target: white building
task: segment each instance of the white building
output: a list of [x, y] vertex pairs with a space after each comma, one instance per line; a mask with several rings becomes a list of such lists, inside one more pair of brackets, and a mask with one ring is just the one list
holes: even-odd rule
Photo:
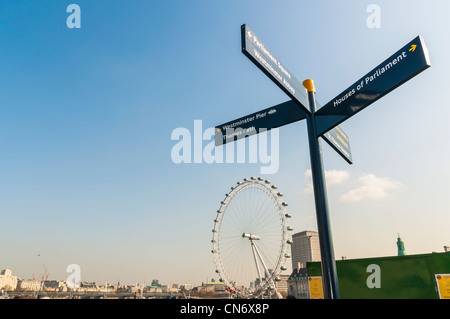
[[0, 289], [2, 290], [9, 291], [13, 291], [17, 288], [18, 280], [17, 276], [12, 276], [12, 271], [9, 269], [5, 269], [0, 271]]
[[33, 280], [25, 280], [19, 279], [18, 281], [17, 288], [18, 290], [25, 291], [39, 291], [41, 287], [41, 281]]
[[309, 280], [307, 274], [307, 268], [296, 268], [291, 275], [287, 281], [289, 294], [290, 296], [294, 296], [297, 299], [310, 299]]

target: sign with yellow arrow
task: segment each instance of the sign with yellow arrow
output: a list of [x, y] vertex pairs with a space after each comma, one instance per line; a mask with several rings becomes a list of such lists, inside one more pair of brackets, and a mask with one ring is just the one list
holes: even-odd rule
[[418, 74], [431, 66], [431, 64], [426, 46], [423, 38], [418, 36], [357, 81], [321, 108], [315, 113], [317, 129], [317, 134], [322, 137], [326, 131], [333, 129], [336, 126], [362, 110]]

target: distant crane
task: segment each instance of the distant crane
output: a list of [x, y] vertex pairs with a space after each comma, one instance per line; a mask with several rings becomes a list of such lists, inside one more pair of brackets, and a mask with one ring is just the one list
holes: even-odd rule
[[[48, 272], [48, 268], [47, 268], [44, 263], [43, 268], [44, 266], [44, 275], [43, 273], [40, 277], [42, 282], [43, 281], [47, 281], [49, 276]], [[32, 279], [34, 280], [38, 280], [35, 276], [34, 272], [32, 275]], [[38, 277], [39, 279], [39, 276]]]
[[43, 265], [44, 269], [44, 275], [42, 275], [42, 280], [43, 282], [45, 277], [45, 281], [47, 281], [49, 276], [48, 272], [48, 268], [44, 265], [46, 264]]

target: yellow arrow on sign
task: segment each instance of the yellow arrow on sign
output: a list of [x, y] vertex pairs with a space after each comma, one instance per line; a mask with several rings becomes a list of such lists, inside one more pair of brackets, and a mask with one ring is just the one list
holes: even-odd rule
[[417, 45], [411, 45], [411, 48], [408, 50], [414, 52], [416, 48]]

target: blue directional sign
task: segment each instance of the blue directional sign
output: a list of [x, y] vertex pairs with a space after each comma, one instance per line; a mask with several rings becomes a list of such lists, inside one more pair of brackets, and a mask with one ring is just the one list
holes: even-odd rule
[[291, 72], [271, 53], [260, 39], [254, 33], [249, 27], [244, 24], [241, 27], [242, 52], [282, 90], [302, 108], [306, 112], [310, 113], [308, 102], [305, 94], [305, 90], [299, 80], [297, 80]]
[[325, 105], [315, 113], [317, 129], [317, 133], [319, 136], [346, 120], [393, 90], [426, 69], [431, 66], [431, 64], [423, 37], [418, 36], [349, 87]]
[[[215, 127], [215, 145], [217, 146], [231, 142], [257, 134], [298, 121], [302, 120], [306, 118], [306, 114], [295, 102], [291, 100], [260, 111], [220, 125]], [[349, 138], [338, 125], [321, 137], [340, 155], [350, 164], [352, 164], [352, 159]]]
[[352, 158], [349, 138], [339, 126], [337, 126], [324, 134], [323, 133], [322, 137], [330, 146], [350, 164], [352, 164]]
[[288, 101], [251, 114], [215, 127], [215, 145], [217, 146], [256, 134], [291, 123], [305, 119], [305, 113], [294, 101]]

